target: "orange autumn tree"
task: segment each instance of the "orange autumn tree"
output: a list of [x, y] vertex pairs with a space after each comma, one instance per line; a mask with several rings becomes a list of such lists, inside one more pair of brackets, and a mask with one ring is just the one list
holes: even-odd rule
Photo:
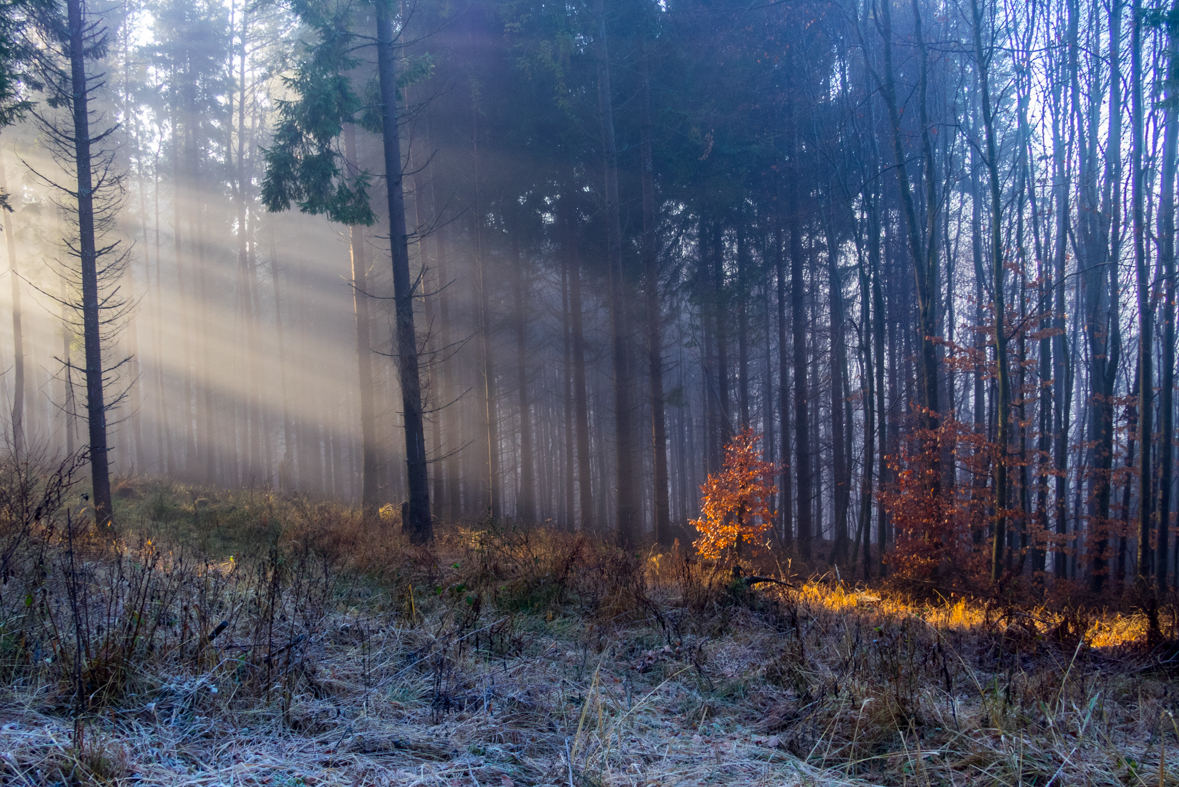
[[709, 475], [706, 483], [700, 487], [702, 495], [702, 517], [691, 521], [702, 536], [693, 543], [700, 556], [710, 559], [741, 558], [743, 543], [749, 546], [751, 556], [767, 548], [767, 533], [775, 516], [769, 505], [777, 489], [773, 479], [777, 471], [775, 464], [764, 460], [757, 446], [762, 437], [747, 426], [743, 431], [733, 437], [724, 450], [724, 466], [720, 473]]

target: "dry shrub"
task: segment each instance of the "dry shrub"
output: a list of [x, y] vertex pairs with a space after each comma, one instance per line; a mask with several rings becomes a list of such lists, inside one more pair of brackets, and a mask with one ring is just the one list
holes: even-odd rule
[[580, 534], [510, 524], [486, 523], [478, 529], [460, 529], [454, 544], [463, 548], [464, 556], [455, 565], [460, 579], [454, 586], [483, 594], [499, 608], [512, 613], [551, 615], [556, 614], [587, 615], [598, 620], [619, 622], [651, 614], [655, 607], [647, 596], [643, 556], [618, 549]]
[[915, 429], [910, 431], [897, 456], [890, 460], [890, 481], [878, 495], [895, 529], [895, 544], [885, 557], [895, 580], [912, 587], [922, 584], [943, 589], [968, 589], [977, 586], [986, 568], [986, 545], [976, 541], [976, 535], [985, 531], [986, 499], [979, 497], [979, 490], [967, 485], [956, 485], [948, 489], [940, 484], [942, 455], [947, 445], [976, 471], [985, 470], [994, 455], [993, 447], [970, 432], [966, 426], [949, 417], [943, 417], [937, 429]]
[[772, 463], [764, 460], [758, 447], [761, 437], [746, 426], [741, 432], [733, 436], [724, 449], [724, 463], [720, 472], [709, 475], [701, 490], [701, 517], [690, 522], [701, 535], [693, 544], [702, 557], [717, 560], [738, 560], [746, 556], [756, 556], [768, 550], [768, 534], [776, 515], [769, 507], [778, 490], [773, 480], [779, 469]]

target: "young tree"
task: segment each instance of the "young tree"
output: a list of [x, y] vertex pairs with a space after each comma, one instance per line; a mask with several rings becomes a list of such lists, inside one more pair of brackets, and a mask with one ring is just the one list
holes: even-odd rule
[[[761, 437], [746, 427], [735, 435], [724, 448], [724, 463], [721, 471], [709, 475], [706, 483], [701, 488], [702, 498], [701, 502], [702, 516], [690, 522], [702, 535], [693, 544], [700, 554], [709, 559], [741, 558], [748, 555], [755, 555], [769, 547], [767, 533], [773, 525], [775, 514], [769, 505], [777, 491], [773, 479], [777, 471], [773, 463], [764, 460], [758, 447]], [[750, 551], [743, 554], [743, 543]]]

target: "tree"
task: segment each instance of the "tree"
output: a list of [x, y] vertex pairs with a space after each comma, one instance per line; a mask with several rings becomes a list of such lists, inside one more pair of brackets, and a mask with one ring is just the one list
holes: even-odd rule
[[985, 134], [985, 151], [984, 162], [989, 176], [991, 217], [992, 286], [994, 301], [994, 329], [996, 366], [998, 441], [995, 466], [993, 547], [991, 566], [991, 581], [998, 582], [1003, 569], [1007, 535], [1008, 481], [1008, 452], [1010, 423], [1010, 397], [1009, 364], [1007, 356], [1008, 339], [1005, 328], [1006, 310], [1002, 196], [999, 172], [998, 153], [990, 77], [994, 47], [983, 48], [983, 16], [979, 0], [972, 0], [973, 36]]
[[[40, 4], [35, 0], [0, 0], [0, 130], [21, 119], [32, 106], [28, 94], [30, 76], [29, 69], [33, 52], [25, 31], [30, 12]], [[13, 449], [19, 455], [24, 447], [24, 413], [27, 382], [25, 371], [25, 346], [23, 335], [20, 276], [18, 272], [15, 239], [10, 221], [4, 221], [0, 228], [5, 233], [12, 298], [12, 311], [14, 358], [13, 369], [14, 381], [12, 411], [12, 429]], [[7, 182], [2, 155], [0, 153], [0, 216], [14, 212], [8, 201]]]
[[[0, 0], [0, 130], [20, 120], [32, 106], [28, 89], [37, 87], [37, 81], [30, 71], [36, 49], [25, 34], [32, 15], [42, 13], [47, 6], [47, 0]], [[5, 206], [4, 195], [0, 190], [0, 206]]]
[[90, 463], [95, 524], [100, 528], [112, 526], [112, 507], [107, 432], [109, 408], [119, 397], [106, 401], [108, 379], [103, 360], [104, 333], [125, 313], [114, 291], [124, 259], [117, 252], [117, 242], [99, 246], [100, 235], [109, 229], [119, 206], [119, 178], [114, 167], [114, 152], [101, 146], [115, 129], [92, 130], [92, 102], [104, 84], [103, 77], [89, 72], [87, 64], [105, 56], [108, 40], [105, 24], [90, 14], [83, 0], [67, 0], [64, 19], [56, 5], [38, 8], [37, 22], [42, 34], [52, 45], [38, 54], [37, 68], [46, 94], [46, 109], [33, 111], [57, 161], [74, 176], [71, 183], [56, 183], [42, 174], [40, 178], [74, 204], [76, 238], [67, 239], [69, 254], [78, 260], [77, 279], [82, 301], [74, 307], [80, 312], [84, 342], [86, 405], [89, 438], [87, 452]]
[[[761, 437], [746, 426], [741, 432], [733, 436], [724, 449], [724, 464], [720, 471], [709, 475], [707, 482], [701, 488], [701, 517], [690, 522], [702, 535], [693, 544], [702, 557], [713, 559], [740, 559], [745, 556], [755, 556], [769, 547], [767, 533], [772, 527], [776, 515], [769, 506], [777, 490], [772, 480], [778, 471], [773, 463], [764, 460], [758, 447]], [[743, 543], [750, 551], [743, 554]]]
[[[266, 151], [267, 169], [262, 198], [270, 211], [286, 210], [293, 201], [306, 213], [320, 213], [345, 224], [372, 224], [376, 219], [369, 204], [367, 172], [351, 176], [341, 169], [342, 157], [335, 145], [346, 124], [360, 119], [362, 104], [347, 73], [359, 65], [354, 52], [356, 44], [351, 8], [312, 0], [296, 0], [292, 8], [317, 36], [288, 84], [299, 98], [283, 105], [273, 147]], [[415, 544], [429, 542], [433, 535], [430, 507], [418, 349], [413, 310], [414, 285], [410, 278], [402, 176], [395, 42], [392, 13], [387, 0], [375, 0], [379, 116], [368, 120], [380, 130], [384, 156], [384, 172], [388, 205], [396, 320], [395, 348], [402, 399], [409, 499], [403, 528]]]
[[639, 509], [634, 471], [635, 452], [632, 430], [631, 379], [627, 345], [627, 323], [628, 301], [623, 269], [618, 184], [618, 154], [615, 138], [606, 17], [604, 0], [595, 0], [596, 31], [595, 42], [598, 65], [598, 97], [605, 179], [605, 200], [609, 273], [612, 356], [615, 416], [618, 542], [624, 547], [634, 545], [640, 537]]

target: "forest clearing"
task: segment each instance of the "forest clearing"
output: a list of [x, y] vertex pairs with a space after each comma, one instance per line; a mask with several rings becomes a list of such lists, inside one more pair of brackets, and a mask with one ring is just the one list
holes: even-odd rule
[[807, 579], [771, 563], [762, 567], [789, 584], [748, 583], [681, 550], [627, 552], [585, 535], [505, 526], [443, 527], [433, 547], [412, 547], [393, 518], [364, 521], [357, 511], [255, 492], [209, 495], [169, 484], [120, 482], [115, 487], [123, 530], [117, 540], [98, 538], [88, 526], [70, 536], [64, 509], [45, 513], [37, 526], [0, 533], [6, 581], [0, 594], [0, 771], [6, 784], [312, 785], [903, 785], [1179, 784], [1179, 743], [1174, 719], [1175, 607], [1159, 609], [1163, 640], [1149, 644], [1144, 610], [915, 595], [900, 588], [867, 588], [842, 582], [835, 571]]

